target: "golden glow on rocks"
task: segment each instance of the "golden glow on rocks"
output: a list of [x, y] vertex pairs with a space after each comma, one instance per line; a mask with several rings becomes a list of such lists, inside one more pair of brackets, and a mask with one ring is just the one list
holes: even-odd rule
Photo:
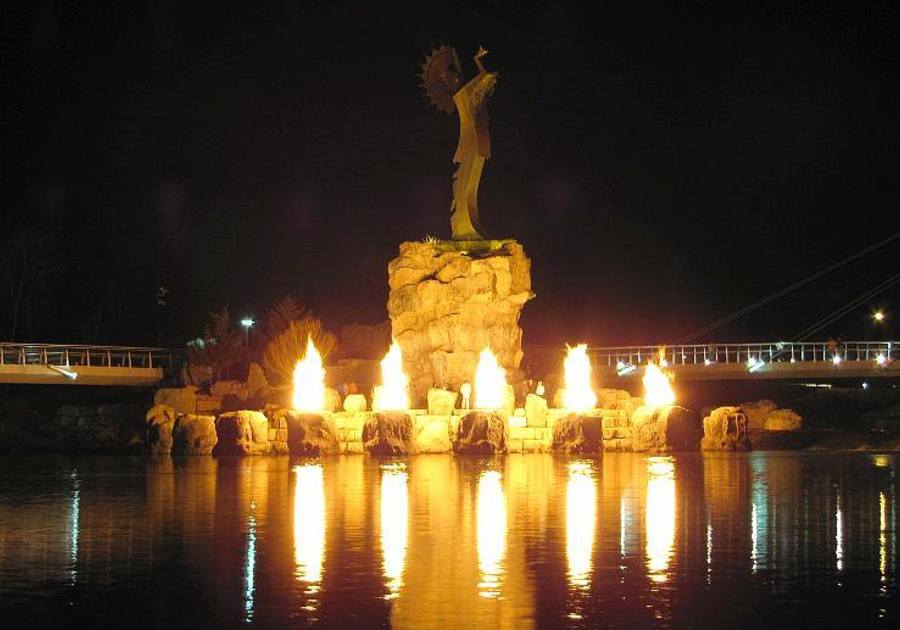
[[645, 404], [649, 406], [662, 406], [675, 404], [676, 396], [669, 379], [656, 363], [650, 361], [645, 368], [645, 373], [643, 377], [643, 383], [645, 391]]
[[506, 391], [506, 379], [505, 372], [498, 362], [496, 357], [488, 347], [481, 351], [475, 377], [475, 407], [479, 409], [494, 410], [502, 408]]
[[402, 354], [398, 343], [394, 341], [381, 363], [382, 385], [376, 389], [373, 404], [373, 410], [377, 411], [394, 410], [405, 410], [410, 408], [408, 391], [409, 387], [408, 377], [403, 370]]
[[305, 356], [297, 362], [293, 375], [293, 385], [292, 408], [301, 411], [316, 412], [323, 411], [325, 404], [325, 372], [321, 357], [310, 336], [308, 340]]
[[579, 344], [573, 347], [569, 347], [564, 363], [565, 381], [565, 387], [563, 395], [563, 401], [566, 408], [572, 411], [579, 412], [587, 411], [596, 407], [597, 397], [591, 387], [591, 367], [590, 360], [587, 354], [587, 344]]

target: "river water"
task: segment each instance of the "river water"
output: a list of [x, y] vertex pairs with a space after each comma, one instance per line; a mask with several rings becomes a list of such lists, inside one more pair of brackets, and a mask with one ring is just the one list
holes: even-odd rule
[[654, 456], [609, 453], [593, 460], [534, 454], [483, 459], [430, 454], [393, 462], [355, 456], [306, 461], [283, 458], [8, 458], [0, 461], [0, 616], [5, 627], [232, 627], [244, 624], [376, 627], [633, 627], [866, 626], [898, 624], [896, 455], [763, 453]]

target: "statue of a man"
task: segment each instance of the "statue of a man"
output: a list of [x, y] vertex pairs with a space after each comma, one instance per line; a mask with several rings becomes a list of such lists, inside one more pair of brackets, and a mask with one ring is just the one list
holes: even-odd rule
[[453, 161], [459, 165], [454, 176], [451, 216], [452, 239], [457, 240], [483, 240], [488, 239], [481, 225], [477, 200], [478, 188], [484, 163], [491, 155], [491, 147], [488, 126], [489, 120], [485, 104], [496, 84], [498, 73], [486, 71], [481, 60], [489, 53], [481, 46], [473, 59], [479, 71], [477, 75], [464, 84], [456, 50], [447, 46], [442, 46], [433, 52], [424, 63], [422, 77], [426, 93], [436, 107], [449, 113], [455, 110], [459, 114], [460, 130], [459, 140]]

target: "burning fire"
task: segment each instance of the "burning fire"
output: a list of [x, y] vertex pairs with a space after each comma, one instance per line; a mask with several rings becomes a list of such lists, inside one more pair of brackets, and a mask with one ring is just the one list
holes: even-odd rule
[[504, 369], [498, 364], [496, 356], [487, 347], [481, 351], [475, 377], [475, 407], [481, 409], [499, 409], [503, 406], [506, 389], [506, 381]]
[[293, 375], [293, 385], [292, 408], [298, 410], [316, 412], [324, 410], [325, 401], [325, 386], [324, 382], [325, 374], [321, 356], [317, 350], [310, 336], [308, 340], [306, 353], [303, 359], [297, 362]]
[[655, 362], [649, 361], [645, 369], [645, 373], [643, 377], [643, 383], [645, 391], [645, 404], [649, 406], [661, 406], [674, 404], [676, 399], [675, 393], [672, 387], [669, 379]]
[[376, 389], [373, 404], [373, 410], [377, 411], [390, 410], [404, 410], [410, 407], [408, 392], [408, 379], [403, 370], [401, 349], [395, 340], [381, 363], [382, 385]]
[[591, 387], [591, 366], [587, 351], [587, 344], [579, 344], [574, 347], [569, 347], [564, 363], [565, 377], [565, 387], [563, 395], [563, 401], [566, 408], [572, 411], [581, 412], [596, 408], [597, 397]]

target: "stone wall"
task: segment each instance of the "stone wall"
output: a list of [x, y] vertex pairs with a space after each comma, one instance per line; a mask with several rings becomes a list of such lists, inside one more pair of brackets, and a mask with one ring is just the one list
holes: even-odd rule
[[531, 291], [530, 264], [522, 246], [514, 241], [493, 242], [496, 248], [480, 253], [458, 250], [450, 242], [405, 242], [400, 245], [399, 255], [388, 264], [389, 295], [387, 309], [391, 320], [392, 334], [401, 347], [415, 405], [422, 405], [431, 386], [457, 388], [464, 382], [473, 380], [480, 351], [489, 346], [514, 380], [522, 358], [522, 331], [518, 323], [522, 307], [533, 295]]

